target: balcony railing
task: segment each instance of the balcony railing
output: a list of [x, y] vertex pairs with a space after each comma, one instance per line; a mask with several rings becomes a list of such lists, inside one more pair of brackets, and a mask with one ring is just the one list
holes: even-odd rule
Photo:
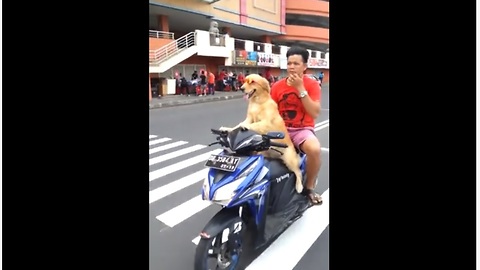
[[170, 39], [174, 39], [174, 33], [161, 31], [153, 30], [149, 30], [149, 37], [154, 38]]
[[149, 50], [149, 59], [150, 65], [158, 65], [170, 57], [178, 53], [183, 50], [191, 47], [195, 45], [196, 38], [195, 37], [195, 32], [191, 32], [183, 36], [156, 50]]

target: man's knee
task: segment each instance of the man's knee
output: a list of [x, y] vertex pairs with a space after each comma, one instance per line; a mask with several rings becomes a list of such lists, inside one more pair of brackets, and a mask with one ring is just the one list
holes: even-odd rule
[[311, 136], [301, 145], [301, 149], [307, 156], [313, 156], [320, 157], [321, 153], [321, 148], [319, 140], [316, 137], [312, 136]]

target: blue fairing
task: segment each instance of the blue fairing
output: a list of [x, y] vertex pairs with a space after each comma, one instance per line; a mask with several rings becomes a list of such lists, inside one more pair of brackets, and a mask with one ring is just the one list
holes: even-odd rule
[[[229, 208], [242, 205], [248, 205], [252, 214], [255, 218], [257, 225], [260, 224], [264, 211], [266, 211], [265, 192], [269, 189], [270, 183], [267, 179], [270, 179], [270, 172], [263, 176], [262, 179], [257, 179], [264, 168], [264, 157], [261, 155], [255, 155], [247, 157], [243, 157], [238, 167], [234, 172], [228, 173], [223, 172], [225, 175], [214, 183], [214, 180], [219, 171], [215, 169], [210, 169], [208, 172], [208, 181], [210, 189], [208, 193], [209, 199], [212, 201], [216, 191], [220, 188], [238, 179], [235, 179], [239, 176], [251, 165], [256, 162], [258, 163], [255, 166], [241, 183], [235, 191], [235, 195], [226, 206]], [[300, 167], [303, 174], [305, 174], [306, 155], [300, 153], [301, 161], [301, 165]], [[223, 151], [220, 155], [224, 155]]]
[[245, 191], [237, 193], [234, 199], [230, 203], [227, 207], [232, 207], [246, 203], [248, 204], [252, 214], [255, 218], [257, 226], [260, 222], [266, 205], [264, 193], [269, 189], [270, 183], [265, 177], [264, 179]]
[[258, 177], [264, 166], [264, 159], [263, 155], [252, 155], [254, 156], [244, 157], [237, 169], [233, 172], [224, 174], [223, 178], [214, 183], [214, 177], [218, 174], [218, 170], [214, 169], [209, 169], [208, 174], [208, 180], [210, 189], [209, 192], [209, 199], [212, 200], [217, 190], [222, 187], [238, 179], [235, 179], [242, 174], [249, 166], [256, 162], [257, 163], [251, 172], [246, 177], [238, 187], [235, 195], [227, 206], [228, 208], [246, 204], [250, 209], [252, 214], [255, 218], [257, 225], [261, 220], [262, 213], [265, 211], [265, 200], [263, 195], [270, 185], [264, 176], [264, 179], [255, 183], [254, 182]]
[[248, 157], [240, 163], [240, 164], [234, 172], [226, 174], [223, 178], [216, 183], [214, 183], [214, 177], [218, 171], [214, 169], [210, 169], [208, 172], [208, 180], [210, 188], [209, 199], [212, 200], [215, 193], [218, 189], [225, 185], [230, 183], [235, 180], [238, 176], [242, 174], [243, 171], [253, 163], [258, 160], [260, 161], [253, 170], [239, 186], [238, 191], [243, 191], [257, 176], [263, 167], [263, 161], [264, 157], [261, 155], [254, 155]]
[[300, 153], [301, 164], [300, 168], [303, 175], [307, 174], [306, 173], [306, 155], [302, 153]]

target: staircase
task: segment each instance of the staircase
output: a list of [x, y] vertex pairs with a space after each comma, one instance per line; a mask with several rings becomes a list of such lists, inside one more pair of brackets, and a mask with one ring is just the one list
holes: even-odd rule
[[171, 42], [156, 50], [149, 50], [149, 57], [150, 73], [162, 73], [188, 58], [198, 52], [196, 44], [196, 32], [191, 32]]

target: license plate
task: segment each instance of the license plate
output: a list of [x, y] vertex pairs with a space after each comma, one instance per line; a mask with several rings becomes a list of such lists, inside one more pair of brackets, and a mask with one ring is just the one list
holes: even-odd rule
[[226, 156], [216, 155], [211, 155], [207, 161], [206, 160], [205, 166], [208, 167], [225, 171], [231, 172], [235, 171], [238, 166], [240, 159], [239, 157]]

